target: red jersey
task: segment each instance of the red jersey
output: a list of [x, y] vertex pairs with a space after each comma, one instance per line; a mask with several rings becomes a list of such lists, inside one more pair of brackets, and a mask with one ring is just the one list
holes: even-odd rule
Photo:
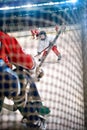
[[35, 30], [31, 30], [32, 35], [35, 35]]
[[58, 32], [59, 27], [56, 25], [55, 28], [56, 32]]
[[35, 34], [38, 35], [39, 33], [39, 32], [36, 28], [35, 30]]
[[5, 33], [1, 31], [0, 32], [0, 59], [3, 59], [7, 65], [11, 67], [11, 63], [13, 63], [17, 65], [21, 66], [27, 69], [33, 69], [35, 67], [35, 63], [34, 60], [31, 55], [24, 53], [20, 45], [17, 40], [13, 37], [12, 37]]
[[36, 28], [35, 30], [31, 30], [32, 35], [36, 35], [36, 37], [39, 33], [39, 32]]

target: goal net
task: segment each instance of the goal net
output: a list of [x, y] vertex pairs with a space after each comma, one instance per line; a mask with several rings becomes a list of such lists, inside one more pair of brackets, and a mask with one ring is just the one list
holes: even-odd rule
[[[51, 112], [49, 116], [47, 118], [47, 130], [84, 130], [87, 126], [86, 127], [87, 121], [87, 87], [86, 89], [87, 83], [87, 68], [86, 70], [87, 64], [87, 50], [86, 52], [87, 46], [87, 35], [86, 37], [87, 31], [87, 24], [86, 26], [87, 16], [86, 4], [85, 0], [81, 5], [82, 0], [78, 0], [77, 4], [71, 4], [67, 2], [64, 6], [62, 3], [59, 6], [58, 2], [54, 2], [55, 8], [55, 9], [51, 7], [52, 5], [47, 6], [43, 1], [43, 4], [37, 4], [38, 8], [37, 10], [36, 4], [32, 4], [32, 7], [25, 7], [22, 5], [18, 10], [17, 6], [12, 6], [16, 8], [14, 9], [8, 10], [8, 12], [2, 8], [0, 15], [1, 21], [0, 19], [1, 24], [0, 28], [4, 29], [8, 34], [16, 38], [25, 52], [32, 55], [37, 63], [38, 64], [40, 63], [39, 58], [42, 56], [36, 56], [37, 54], [38, 42], [38, 37], [32, 35], [31, 29], [32, 30], [37, 29], [39, 32], [43, 30], [46, 31], [47, 35], [51, 37], [55, 37], [57, 33], [56, 28], [58, 25], [58, 30], [61, 28], [62, 24], [65, 24], [66, 28], [65, 32], [61, 33], [56, 42], [57, 47], [62, 57], [60, 61], [57, 60], [57, 57], [52, 50], [50, 52], [45, 60], [41, 66], [44, 72], [44, 76], [41, 78], [39, 82], [35, 82], [36, 85], [39, 93], [41, 97], [43, 104], [49, 108]], [[4, 108], [3, 108], [0, 115], [0, 123], [1, 121], [0, 127], [3, 128], [7, 127], [9, 122], [16, 122], [21, 121], [22, 117], [23, 117], [19, 111], [12, 112]], [[5, 97], [4, 102], [8, 104], [13, 104], [14, 102], [12, 100]], [[0, 91], [2, 91], [1, 88]]]

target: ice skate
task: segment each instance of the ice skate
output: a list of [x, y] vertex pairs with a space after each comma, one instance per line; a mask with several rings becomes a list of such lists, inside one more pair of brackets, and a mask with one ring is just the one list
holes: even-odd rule
[[61, 59], [61, 53], [60, 55], [59, 53], [58, 58], [57, 60], [60, 61]]

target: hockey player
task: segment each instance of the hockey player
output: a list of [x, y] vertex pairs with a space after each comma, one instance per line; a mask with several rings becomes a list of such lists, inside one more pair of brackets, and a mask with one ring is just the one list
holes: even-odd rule
[[57, 24], [55, 27], [55, 31], [58, 32], [59, 28]]
[[36, 29], [31, 29], [31, 33], [34, 40], [35, 38], [38, 39], [39, 31]]
[[[52, 41], [53, 40], [51, 36], [51, 38], [47, 36], [46, 32], [44, 31], [40, 31], [39, 36], [39, 40], [37, 52], [38, 54], [42, 54], [40, 53], [43, 52], [42, 56], [42, 58], [38, 60], [42, 60], [43, 58], [43, 56], [44, 58], [47, 52], [47, 48], [49, 48], [49, 45]], [[53, 52], [57, 55], [59, 61], [61, 59], [61, 55], [57, 48], [58, 47], [54, 44], [52, 48]], [[44, 50], [45, 51], [43, 51], [43, 50]]]
[[[0, 112], [1, 112], [3, 104], [4, 97], [10, 97], [14, 98], [14, 97], [19, 95], [20, 97], [21, 91], [21, 86], [19, 80], [18, 74], [12, 70], [12, 65], [16, 64], [17, 65], [26, 69], [26, 70], [33, 71], [35, 72], [38, 77], [37, 73], [38, 75], [40, 71], [40, 68], [36, 67], [36, 64], [34, 59], [30, 54], [26, 54], [22, 49], [20, 45], [17, 40], [1, 30], [0, 33]], [[35, 85], [31, 85], [32, 88], [33, 86], [34, 94], [36, 93], [37, 94], [33, 96], [36, 96], [36, 100], [37, 98], [40, 100], [41, 100], [40, 96], [37, 90]], [[45, 108], [41, 102], [43, 110], [45, 110]], [[36, 71], [33, 70], [37, 69], [36, 70]]]

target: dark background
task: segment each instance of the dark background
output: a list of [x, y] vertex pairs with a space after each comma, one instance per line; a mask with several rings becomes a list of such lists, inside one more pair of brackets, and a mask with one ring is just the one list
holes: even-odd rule
[[[81, 16], [82, 12], [80, 11], [84, 8], [83, 4], [84, 6], [83, 0], [77, 0], [77, 3], [67, 2], [67, 0], [1, 0], [0, 3], [0, 28], [9, 31], [16, 31], [20, 30], [29, 29], [26, 27], [34, 27], [32, 26], [40, 27], [44, 27], [55, 26], [57, 24], [61, 25], [62, 23], [69, 24], [75, 24], [80, 22], [81, 20]], [[31, 8], [22, 8], [10, 9], [9, 7], [17, 7], [25, 5], [29, 5], [27, 4], [39, 5], [37, 6], [38, 7], [34, 6]], [[8, 6], [8, 9], [9, 10], [4, 10], [1, 8]], [[54, 4], [58, 2], [66, 2], [64, 3], [56, 4]], [[51, 2], [53, 2], [52, 5], [47, 5]], [[41, 7], [41, 4], [45, 4], [43, 5]]]

